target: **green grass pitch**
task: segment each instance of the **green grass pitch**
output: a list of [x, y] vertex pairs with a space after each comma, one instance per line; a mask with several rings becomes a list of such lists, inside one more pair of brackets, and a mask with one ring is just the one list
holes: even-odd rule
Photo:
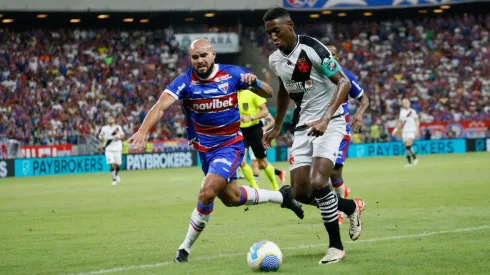
[[[110, 174], [97, 174], [0, 180], [0, 274], [252, 274], [246, 263], [246, 254], [251, 244], [264, 239], [277, 243], [283, 252], [284, 260], [279, 272], [283, 274], [488, 274], [490, 269], [490, 153], [475, 154], [421, 156], [419, 166], [409, 169], [402, 168], [406, 161], [404, 157], [361, 159], [349, 159], [344, 170], [345, 183], [352, 188], [352, 196], [362, 197], [369, 204], [363, 215], [364, 229], [360, 239], [355, 242], [350, 241], [348, 235], [348, 220], [341, 228], [348, 259], [336, 265], [320, 266], [317, 262], [324, 256], [328, 239], [317, 209], [304, 205], [306, 217], [300, 221], [291, 212], [276, 205], [251, 206], [246, 213], [243, 207], [227, 208], [217, 201], [211, 221], [195, 245], [188, 264], [171, 264], [177, 248], [186, 234], [190, 215], [195, 205], [202, 178], [200, 168], [121, 172], [121, 185], [111, 186]], [[270, 188], [265, 176], [261, 175], [261, 187]], [[287, 163], [278, 163], [277, 167], [286, 168]]]

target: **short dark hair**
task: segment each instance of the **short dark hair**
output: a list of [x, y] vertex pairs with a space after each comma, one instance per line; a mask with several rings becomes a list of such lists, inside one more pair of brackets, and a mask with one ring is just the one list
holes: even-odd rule
[[267, 11], [263, 17], [263, 21], [265, 22], [280, 18], [286, 18], [290, 19], [289, 11], [284, 8], [280, 7], [276, 7]]

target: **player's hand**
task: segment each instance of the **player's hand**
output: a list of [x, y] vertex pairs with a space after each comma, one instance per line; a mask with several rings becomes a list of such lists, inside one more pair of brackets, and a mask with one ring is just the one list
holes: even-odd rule
[[321, 119], [313, 122], [307, 123], [305, 123], [305, 125], [311, 127], [309, 133], [308, 131], [308, 136], [313, 136], [318, 137], [323, 135], [327, 129], [329, 122], [329, 120], [325, 120]]
[[363, 130], [363, 126], [364, 124], [362, 118], [362, 117], [354, 115], [351, 122], [351, 126], [353, 131], [356, 132], [361, 132]]
[[241, 118], [241, 122], [246, 123], [251, 122], [252, 120], [250, 116], [242, 116]]
[[391, 135], [392, 133], [392, 136], [396, 136], [398, 131], [398, 129], [396, 128], [392, 131]]
[[144, 132], [137, 131], [133, 136], [131, 136], [128, 140], [128, 144], [133, 146], [137, 149], [142, 149], [145, 147], [147, 139], [147, 134]]
[[272, 128], [272, 129], [264, 134], [262, 141], [265, 148], [267, 149], [271, 148], [271, 142], [279, 136], [280, 132], [281, 131], [274, 128]]
[[241, 82], [247, 83], [249, 85], [253, 85], [255, 84], [257, 80], [257, 76], [253, 74], [249, 73], [245, 74], [241, 74]]

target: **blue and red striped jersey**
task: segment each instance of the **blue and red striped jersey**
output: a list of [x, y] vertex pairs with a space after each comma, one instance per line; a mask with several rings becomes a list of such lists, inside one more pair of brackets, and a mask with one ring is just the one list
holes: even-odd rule
[[177, 78], [167, 86], [165, 92], [171, 95], [178, 100], [182, 100], [187, 120], [187, 131], [189, 142], [197, 150], [201, 152], [208, 152], [217, 148], [235, 143], [244, 139], [240, 131], [240, 116], [238, 107], [237, 92], [242, 89], [246, 89], [250, 86], [245, 83], [241, 82], [241, 74], [250, 73], [246, 70], [238, 66], [221, 64], [216, 64], [214, 69], [210, 76], [205, 79], [201, 79], [196, 76], [191, 68]]

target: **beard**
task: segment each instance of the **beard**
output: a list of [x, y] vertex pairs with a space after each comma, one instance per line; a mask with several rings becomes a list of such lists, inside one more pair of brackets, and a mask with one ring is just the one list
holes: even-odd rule
[[195, 68], [193, 68], [194, 74], [200, 78], [204, 79], [208, 77], [212, 73], [214, 69], [215, 63], [213, 63], [215, 62], [211, 63], [209, 67], [206, 71], [207, 72], [202, 73], [198, 72]]

